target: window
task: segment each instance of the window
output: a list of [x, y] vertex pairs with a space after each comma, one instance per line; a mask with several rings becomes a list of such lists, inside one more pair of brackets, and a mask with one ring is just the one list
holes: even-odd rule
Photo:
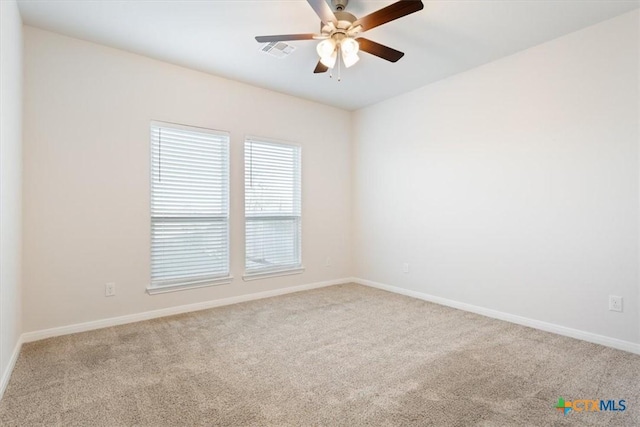
[[245, 253], [245, 279], [302, 272], [301, 257], [301, 150], [299, 146], [248, 138], [245, 142]]
[[227, 133], [163, 123], [152, 122], [151, 129], [151, 285], [149, 293], [165, 292], [190, 287], [198, 287], [229, 282], [229, 165], [229, 137]]

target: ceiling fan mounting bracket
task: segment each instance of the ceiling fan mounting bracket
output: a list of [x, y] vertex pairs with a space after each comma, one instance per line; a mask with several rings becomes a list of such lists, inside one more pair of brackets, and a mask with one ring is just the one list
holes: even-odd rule
[[336, 11], [343, 11], [346, 7], [348, 4], [349, 0], [332, 0], [331, 2]]

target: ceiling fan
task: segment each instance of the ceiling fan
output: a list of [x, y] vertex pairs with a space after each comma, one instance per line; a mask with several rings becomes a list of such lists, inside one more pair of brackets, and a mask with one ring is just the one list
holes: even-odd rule
[[258, 42], [263, 43], [302, 40], [320, 40], [316, 50], [320, 59], [313, 73], [322, 73], [334, 68], [337, 64], [339, 70], [341, 62], [347, 69], [359, 61], [358, 53], [360, 50], [391, 62], [396, 62], [403, 57], [404, 53], [360, 36], [364, 32], [394, 20], [421, 10], [424, 6], [421, 0], [402, 0], [374, 12], [359, 19], [344, 10], [348, 4], [348, 0], [331, 0], [336, 9], [335, 13], [325, 0], [306, 0], [321, 20], [321, 34], [298, 34], [263, 36], [255, 37]]

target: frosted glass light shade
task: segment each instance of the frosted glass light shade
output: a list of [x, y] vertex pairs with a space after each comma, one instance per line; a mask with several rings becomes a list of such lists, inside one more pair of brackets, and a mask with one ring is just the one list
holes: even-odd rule
[[346, 68], [348, 68], [352, 66], [359, 61], [359, 57], [357, 53], [347, 54], [343, 50], [342, 56], [343, 62]]
[[317, 52], [320, 57], [323, 58], [330, 56], [336, 49], [336, 44], [334, 40], [332, 39], [325, 39], [320, 42], [317, 46]]
[[351, 38], [346, 38], [342, 40], [341, 45], [341, 49], [343, 53], [343, 57], [345, 55], [350, 56], [355, 55], [358, 53], [359, 49], [359, 44], [355, 39]]
[[337, 52], [335, 49], [331, 54], [323, 57], [321, 57], [320, 62], [327, 67], [332, 69], [335, 65], [337, 58]]

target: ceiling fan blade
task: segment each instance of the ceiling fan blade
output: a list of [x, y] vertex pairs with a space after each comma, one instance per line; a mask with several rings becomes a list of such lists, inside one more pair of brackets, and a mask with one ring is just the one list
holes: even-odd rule
[[330, 22], [337, 23], [337, 20], [333, 12], [330, 7], [325, 0], [307, 0], [309, 4], [320, 18], [323, 23], [328, 23]]
[[328, 67], [323, 64], [319, 61], [317, 65], [314, 70], [314, 73], [323, 73], [327, 71], [328, 71]]
[[396, 62], [404, 56], [404, 53], [386, 46], [370, 40], [365, 38], [358, 38], [357, 41], [358, 41], [360, 50], [376, 56], [391, 62]]
[[381, 25], [421, 10], [424, 8], [422, 1], [418, 0], [401, 0], [355, 21], [352, 26], [355, 27], [359, 25], [361, 26], [363, 31], [366, 31]]
[[314, 34], [290, 34], [288, 35], [283, 35], [261, 36], [256, 36], [255, 38], [257, 42], [264, 43], [280, 41], [305, 40], [313, 40], [316, 35]]

